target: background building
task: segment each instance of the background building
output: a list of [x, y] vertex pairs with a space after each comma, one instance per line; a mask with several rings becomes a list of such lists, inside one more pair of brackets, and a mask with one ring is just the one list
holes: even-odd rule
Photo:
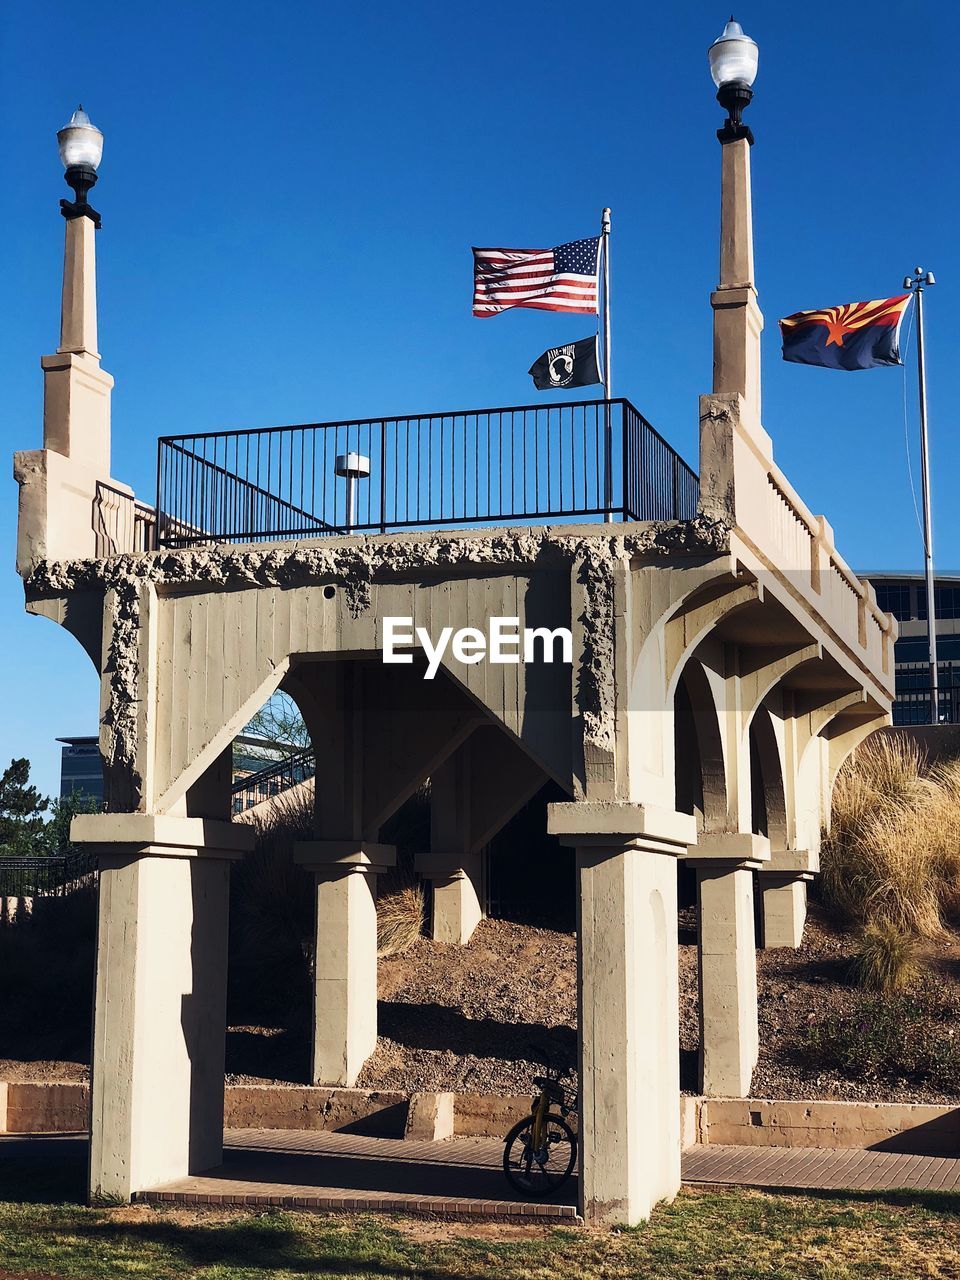
[[98, 738], [94, 737], [63, 737], [56, 740], [63, 744], [61, 756], [60, 797], [64, 798], [76, 793], [99, 803], [103, 802], [103, 780]]
[[[899, 621], [900, 635], [895, 645], [896, 697], [893, 707], [894, 724], [905, 725], [930, 723], [930, 689], [927, 630], [927, 602], [924, 576], [921, 572], [907, 573], [877, 572], [862, 575], [874, 585], [880, 609], [894, 614]], [[938, 673], [940, 720], [946, 723], [960, 723], [960, 575], [941, 575], [935, 579], [935, 605], [938, 648]]]
[[[299, 757], [295, 744], [285, 743], [257, 735], [241, 734], [233, 742], [233, 781], [235, 785], [246, 779], [258, 779], [250, 787], [254, 803], [312, 775], [312, 769], [299, 762], [299, 772], [290, 780], [276, 767], [294, 756]], [[76, 792], [99, 803], [103, 801], [103, 779], [98, 737], [94, 736], [57, 738], [63, 745], [61, 758], [60, 797], [66, 797]], [[246, 803], [240, 803], [236, 811], [246, 807]]]

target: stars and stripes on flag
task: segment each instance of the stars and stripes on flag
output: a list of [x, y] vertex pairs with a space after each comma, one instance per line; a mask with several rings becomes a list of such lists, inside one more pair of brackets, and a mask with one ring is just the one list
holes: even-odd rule
[[515, 307], [597, 314], [599, 297], [598, 278], [601, 237], [597, 236], [571, 242], [549, 249], [474, 248], [474, 289], [473, 316], [487, 317]]

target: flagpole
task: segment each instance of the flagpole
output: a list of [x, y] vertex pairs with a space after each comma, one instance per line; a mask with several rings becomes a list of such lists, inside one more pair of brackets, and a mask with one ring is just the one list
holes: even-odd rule
[[611, 379], [610, 308], [610, 249], [611, 211], [608, 207], [602, 210], [601, 237], [603, 260], [603, 287], [604, 301], [603, 316], [604, 366], [604, 395], [608, 403], [605, 410], [605, 432], [606, 436], [604, 490], [605, 522], [613, 522], [613, 514], [610, 508], [612, 501], [612, 433], [610, 401], [612, 396]]
[[928, 651], [930, 678], [931, 724], [939, 723], [938, 654], [937, 646], [932, 524], [932, 499], [930, 478], [925, 365], [923, 308], [923, 293], [925, 286], [935, 284], [935, 279], [932, 272], [923, 273], [921, 268], [917, 267], [913, 278], [907, 277], [903, 284], [916, 294], [917, 314], [917, 348], [923, 515], [923, 524], [928, 634]]

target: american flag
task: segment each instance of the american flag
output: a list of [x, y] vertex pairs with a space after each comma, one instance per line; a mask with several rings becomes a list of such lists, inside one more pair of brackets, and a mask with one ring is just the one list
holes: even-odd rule
[[550, 249], [473, 248], [475, 289], [472, 315], [479, 317], [491, 316], [514, 307], [594, 314], [598, 311], [598, 275], [600, 236], [570, 242]]

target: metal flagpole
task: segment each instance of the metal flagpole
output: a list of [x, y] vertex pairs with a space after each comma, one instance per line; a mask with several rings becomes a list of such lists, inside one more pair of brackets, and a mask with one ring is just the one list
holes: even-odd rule
[[608, 403], [605, 407], [605, 461], [604, 494], [605, 522], [613, 522], [613, 514], [610, 509], [612, 501], [612, 430], [610, 401], [612, 396], [611, 381], [610, 304], [610, 250], [611, 210], [605, 207], [602, 212], [601, 235], [601, 243], [603, 259], [603, 289], [604, 299], [603, 322], [604, 362], [603, 378], [604, 382], [604, 397]]
[[904, 286], [915, 293], [917, 309], [917, 343], [923, 515], [923, 533], [924, 539], [931, 711], [931, 724], [939, 724], [938, 668], [932, 526], [932, 500], [930, 479], [926, 392], [923, 311], [923, 292], [925, 287], [936, 283], [932, 272], [925, 272], [917, 266], [913, 277], [905, 277]]

